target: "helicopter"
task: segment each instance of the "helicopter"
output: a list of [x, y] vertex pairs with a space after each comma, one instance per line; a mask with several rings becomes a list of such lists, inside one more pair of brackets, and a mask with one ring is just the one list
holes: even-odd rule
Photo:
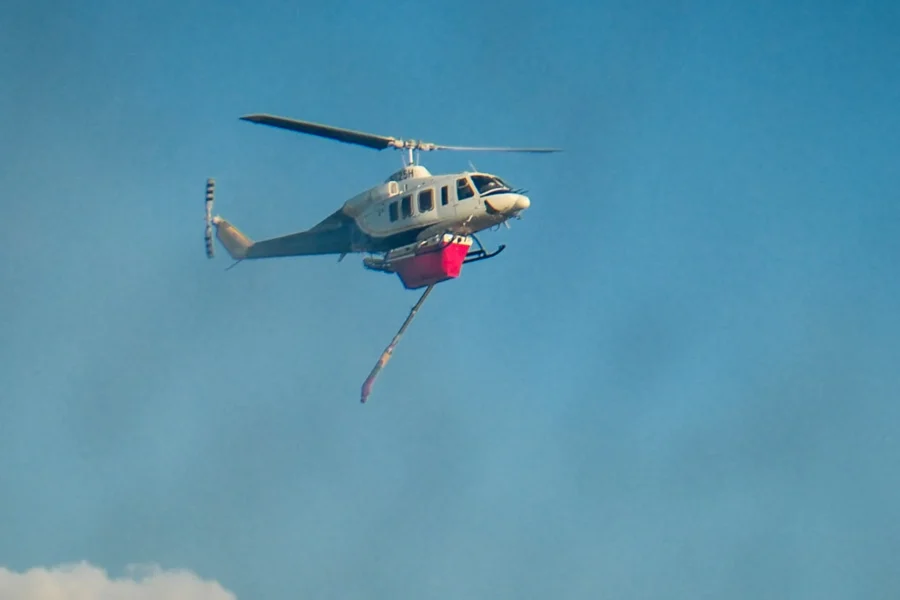
[[258, 241], [254, 241], [222, 217], [212, 215], [215, 192], [215, 179], [207, 179], [205, 240], [207, 257], [214, 258], [213, 227], [216, 237], [236, 264], [246, 260], [301, 256], [338, 255], [338, 263], [350, 254], [366, 254], [362, 265], [369, 270], [398, 275], [406, 289], [427, 288], [364, 384], [362, 398], [364, 403], [375, 377], [391, 355], [394, 347], [435, 284], [460, 276], [462, 264], [493, 258], [505, 249], [505, 244], [489, 253], [475, 234], [504, 225], [508, 228], [510, 219], [520, 219], [531, 203], [525, 189], [515, 188], [495, 174], [475, 170], [435, 175], [419, 163], [420, 152], [439, 151], [545, 153], [562, 152], [557, 148], [452, 146], [380, 135], [269, 114], [247, 114], [239, 120], [382, 151], [390, 148], [405, 152], [402, 168], [392, 173], [381, 183], [365, 190], [345, 201], [342, 206], [309, 229]]

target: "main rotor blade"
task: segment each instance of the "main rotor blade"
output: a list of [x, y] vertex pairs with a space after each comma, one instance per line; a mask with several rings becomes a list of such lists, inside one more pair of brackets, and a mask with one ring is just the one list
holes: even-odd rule
[[462, 151], [510, 152], [525, 153], [546, 153], [561, 152], [561, 149], [549, 148], [482, 147], [478, 146], [453, 146], [436, 144], [414, 140], [403, 140], [395, 137], [383, 136], [311, 122], [265, 114], [251, 114], [240, 117], [241, 120], [307, 134], [379, 150], [390, 148], [399, 149], [427, 151], [441, 150]]
[[562, 152], [562, 149], [552, 148], [528, 148], [506, 147], [491, 147], [469, 146], [451, 146], [435, 144], [425, 144], [426, 147], [422, 150], [439, 150], [462, 151], [477, 151], [500, 152], [535, 153], [549, 153]]
[[340, 142], [358, 145], [378, 150], [382, 150], [396, 145], [396, 138], [382, 136], [310, 122], [265, 114], [251, 114], [240, 117], [239, 119], [251, 122], [335, 140]]

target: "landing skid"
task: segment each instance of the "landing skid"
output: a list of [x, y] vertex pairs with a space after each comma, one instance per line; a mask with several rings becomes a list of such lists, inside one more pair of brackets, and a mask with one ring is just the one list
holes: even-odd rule
[[464, 261], [463, 264], [484, 260], [495, 257], [505, 249], [505, 244], [501, 244], [494, 252], [487, 252], [480, 240], [473, 234], [470, 235], [479, 247], [479, 249], [468, 252]]

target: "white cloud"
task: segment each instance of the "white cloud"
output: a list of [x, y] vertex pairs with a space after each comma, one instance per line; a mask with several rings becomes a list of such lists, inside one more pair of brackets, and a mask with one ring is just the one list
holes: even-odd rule
[[127, 576], [120, 578], [110, 578], [104, 570], [84, 562], [53, 567], [49, 569], [41, 567], [33, 568], [21, 573], [15, 572], [0, 566], [0, 600], [233, 600], [237, 597], [215, 581], [202, 579], [192, 572], [183, 570], [163, 570], [154, 566], [129, 566]]

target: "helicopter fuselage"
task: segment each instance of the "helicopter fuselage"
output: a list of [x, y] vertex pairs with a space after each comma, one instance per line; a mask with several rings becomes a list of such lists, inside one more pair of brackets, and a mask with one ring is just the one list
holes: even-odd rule
[[501, 224], [508, 219], [517, 217], [530, 206], [529, 198], [511, 187], [498, 177], [489, 173], [472, 172], [432, 175], [425, 167], [416, 165], [406, 167], [393, 174], [382, 184], [369, 189], [345, 202], [342, 208], [326, 221], [342, 222], [340, 226], [350, 238], [350, 252], [383, 252], [446, 232], [464, 235], [475, 233]]

